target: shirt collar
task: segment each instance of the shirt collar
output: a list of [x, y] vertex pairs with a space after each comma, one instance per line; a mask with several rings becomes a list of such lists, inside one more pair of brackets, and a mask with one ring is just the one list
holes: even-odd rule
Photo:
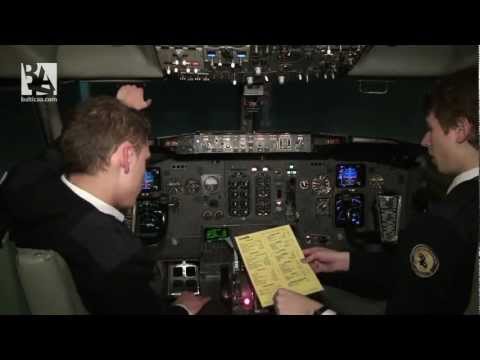
[[5, 172], [4, 174], [0, 176], [0, 185], [6, 180], [8, 173], [9, 172]]
[[65, 175], [62, 175], [61, 178], [62, 182], [68, 187], [77, 195], [92, 205], [101, 212], [108, 215], [114, 216], [118, 221], [123, 222], [125, 217], [122, 213], [112, 206], [101, 200], [96, 197], [90, 193], [84, 190], [73, 184], [66, 179]]
[[463, 182], [467, 181], [479, 176], [479, 167], [475, 167], [460, 174], [455, 177], [449, 187], [447, 191], [447, 195], [457, 186]]

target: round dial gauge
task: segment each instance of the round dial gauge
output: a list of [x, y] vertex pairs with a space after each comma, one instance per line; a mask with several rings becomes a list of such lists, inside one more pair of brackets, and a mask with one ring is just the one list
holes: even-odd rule
[[318, 195], [325, 195], [330, 193], [332, 189], [330, 181], [328, 176], [326, 175], [321, 175], [317, 177], [312, 179], [311, 186], [313, 192]]
[[203, 182], [203, 186], [206, 191], [211, 193], [217, 191], [219, 187], [219, 179], [215, 176], [212, 175], [205, 178]]
[[309, 188], [310, 184], [309, 185], [309, 180], [301, 180], [299, 183], [299, 187], [303, 190], [307, 190]]
[[188, 194], [195, 194], [199, 192], [200, 188], [200, 182], [194, 179], [188, 179], [185, 184], [185, 192]]
[[183, 186], [181, 182], [177, 179], [171, 179], [173, 180], [169, 181], [167, 185], [168, 191], [171, 194], [178, 194], [183, 192]]
[[369, 179], [369, 185], [373, 188], [380, 190], [382, 189], [384, 184], [384, 180], [383, 176], [376, 174], [378, 175], [372, 175]]

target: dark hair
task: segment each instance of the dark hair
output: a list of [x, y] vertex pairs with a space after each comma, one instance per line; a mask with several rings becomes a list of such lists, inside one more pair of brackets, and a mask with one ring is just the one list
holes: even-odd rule
[[425, 109], [427, 113], [433, 112], [438, 121], [445, 133], [450, 129], [456, 127], [460, 116], [464, 117], [472, 124], [473, 130], [471, 135], [468, 141], [477, 149], [479, 142], [478, 136], [479, 118], [479, 110], [478, 106], [479, 102], [478, 81], [478, 67], [474, 66], [457, 72], [438, 80], [435, 84], [431, 92], [426, 98]]
[[136, 110], [132, 110], [115, 98], [108, 96], [92, 98], [79, 105], [73, 113], [72, 118], [65, 125], [61, 140], [61, 146], [65, 161], [67, 173], [83, 173], [94, 174], [108, 165], [111, 154], [115, 151], [122, 142], [129, 141], [134, 145], [137, 152], [141, 150], [142, 146], [148, 143], [148, 138], [150, 131], [150, 124], [146, 117]]

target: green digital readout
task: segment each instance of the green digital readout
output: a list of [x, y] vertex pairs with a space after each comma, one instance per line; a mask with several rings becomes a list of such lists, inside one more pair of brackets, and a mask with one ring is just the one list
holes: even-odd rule
[[205, 231], [205, 236], [207, 241], [222, 241], [227, 238], [229, 237], [229, 232], [228, 228], [207, 228]]

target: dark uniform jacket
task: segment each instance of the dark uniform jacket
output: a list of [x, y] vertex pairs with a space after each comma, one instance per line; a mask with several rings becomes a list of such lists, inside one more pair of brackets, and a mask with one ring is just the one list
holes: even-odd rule
[[350, 260], [350, 271], [332, 279], [331, 283], [351, 291], [375, 297], [383, 297], [387, 299], [386, 313], [391, 314], [425, 314], [440, 313], [463, 314], [468, 304], [472, 288], [474, 264], [478, 260], [479, 186], [478, 177], [458, 185], [441, 201], [431, 206], [428, 212], [417, 217], [400, 235], [397, 247], [392, 253], [373, 254], [363, 253], [352, 253]]
[[10, 219], [11, 239], [20, 247], [56, 250], [64, 258], [69, 266], [80, 295], [87, 310], [93, 314], [129, 314], [136, 313], [159, 314], [187, 314], [183, 307], [171, 306], [157, 296], [149, 284], [153, 277], [154, 264], [144, 252], [140, 240], [131, 233], [128, 228], [114, 217], [101, 212], [88, 202], [78, 196], [61, 181], [61, 162], [53, 150], [49, 155], [41, 159], [23, 164], [13, 169], [0, 189], [0, 200]]

